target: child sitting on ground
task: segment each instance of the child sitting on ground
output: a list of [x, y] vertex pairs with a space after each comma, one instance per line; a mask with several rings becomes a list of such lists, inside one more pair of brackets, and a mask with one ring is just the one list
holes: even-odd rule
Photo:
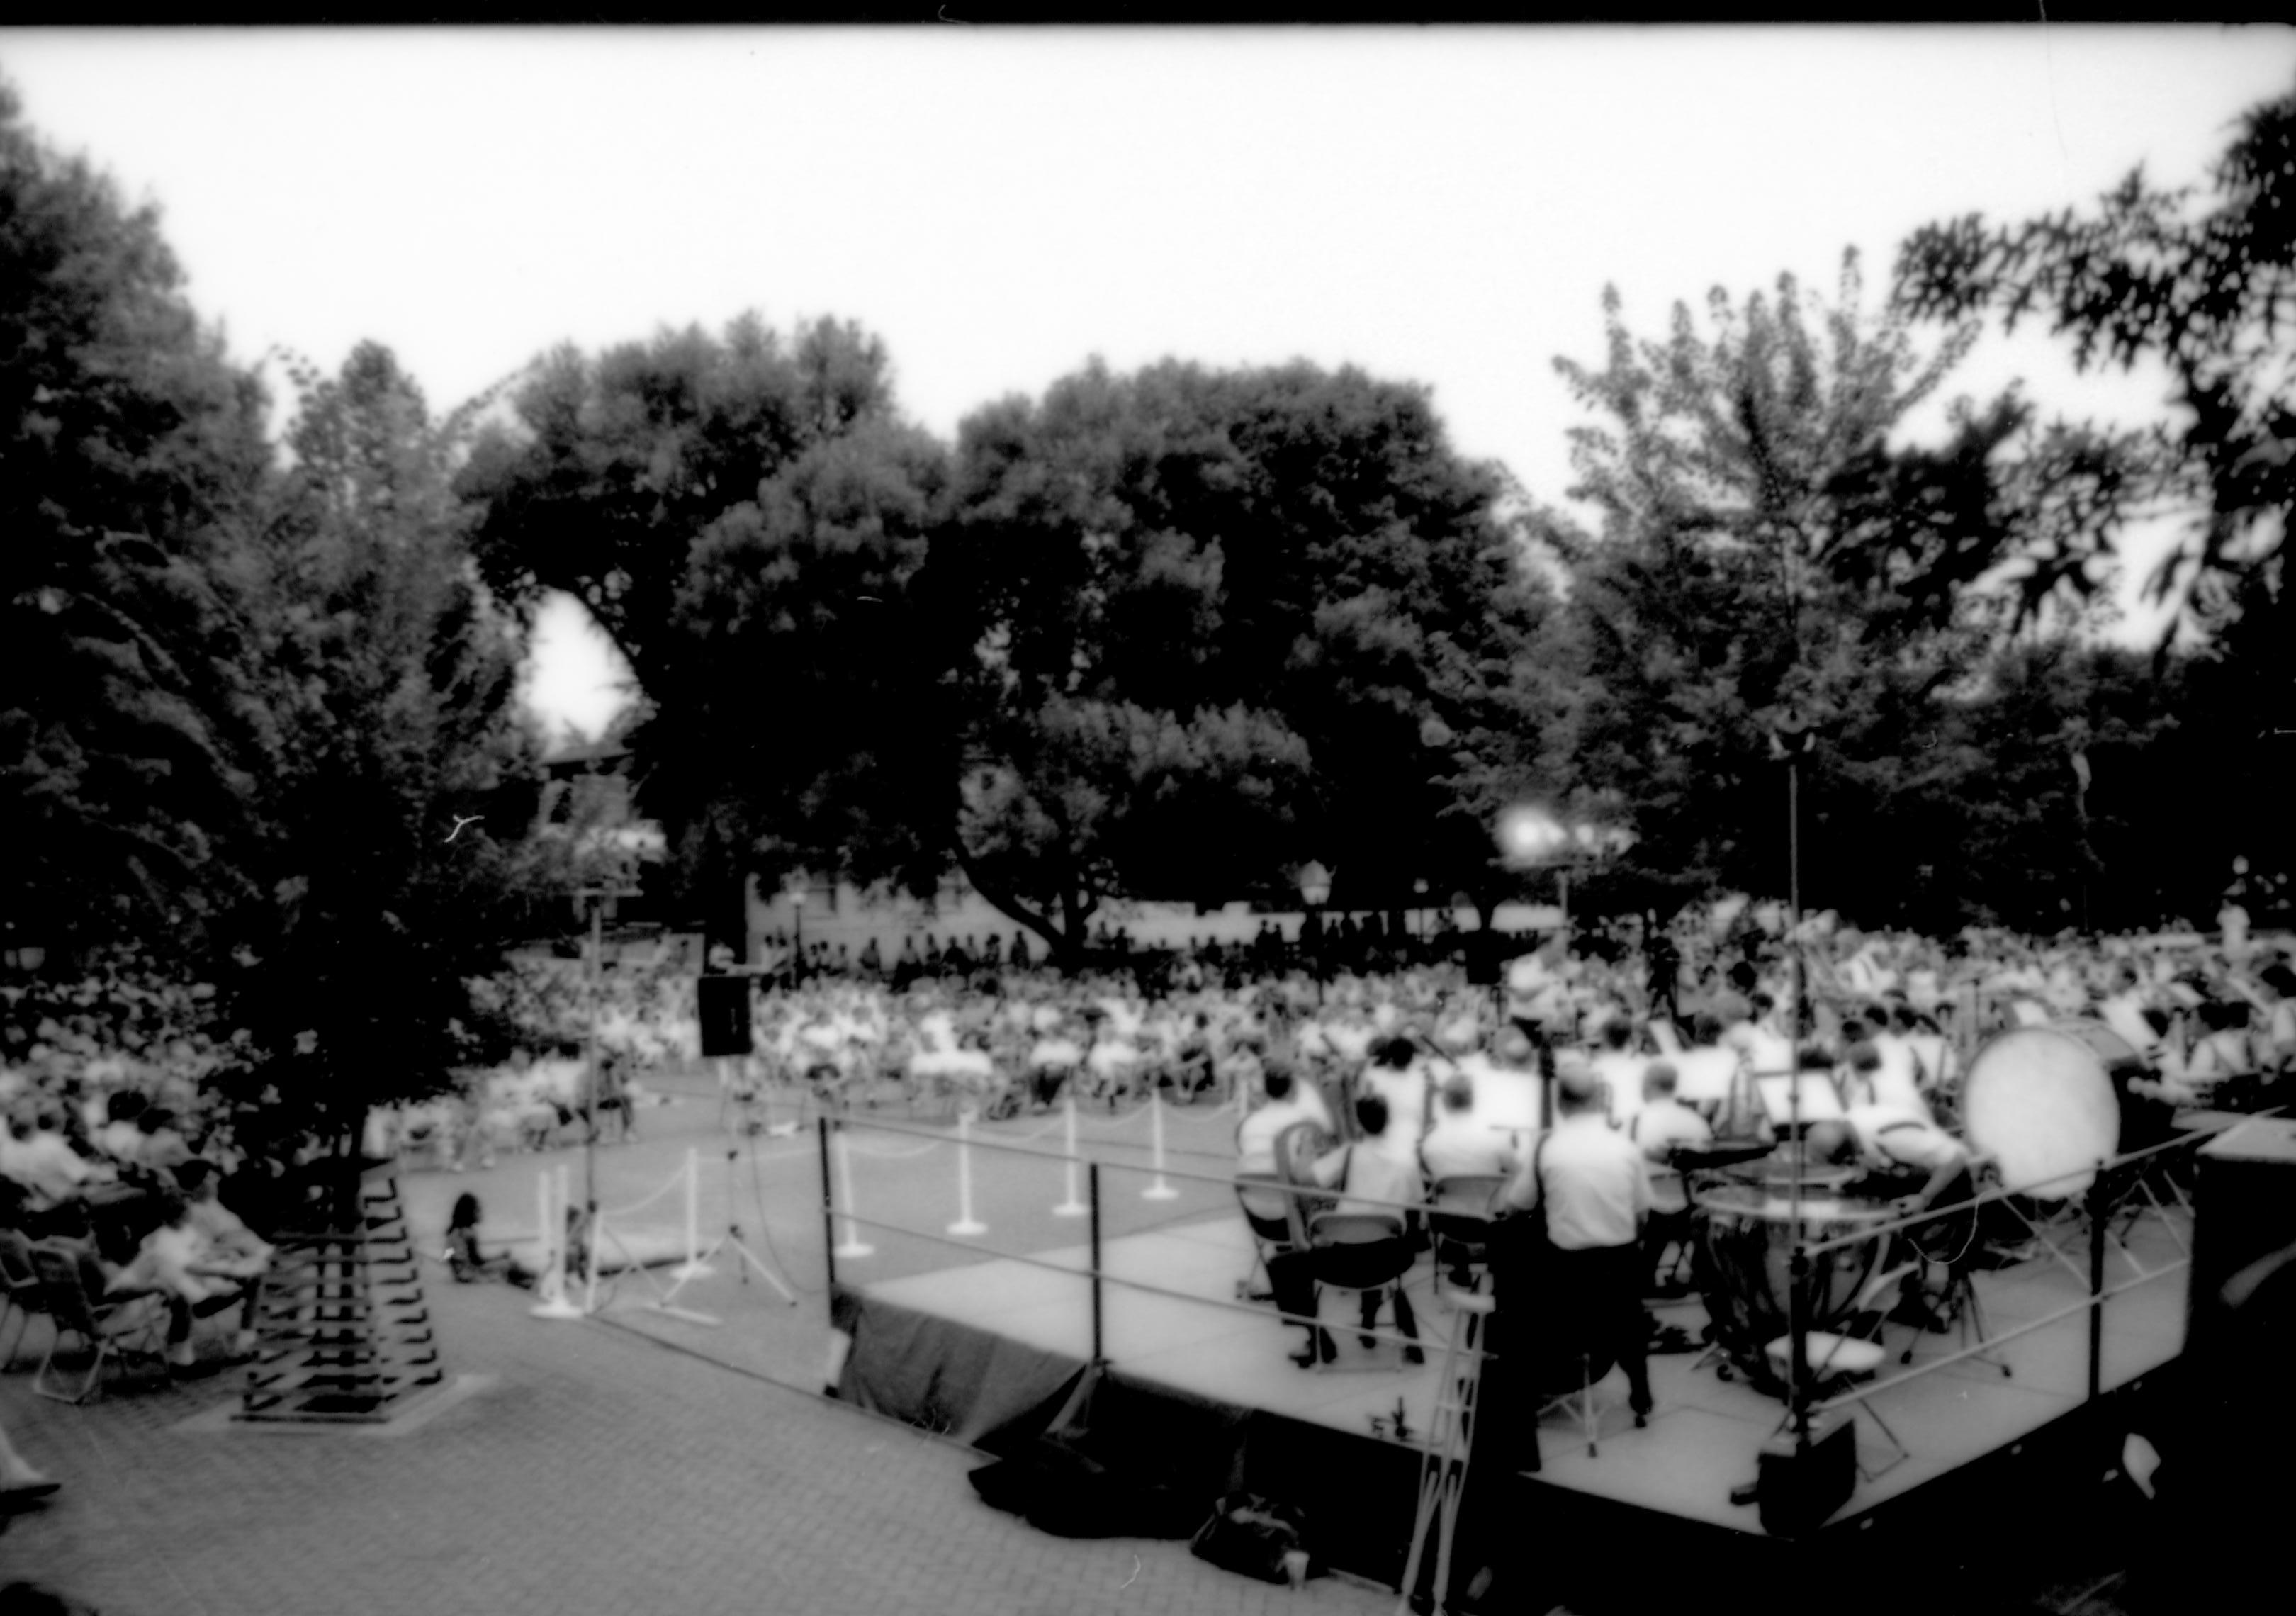
[[479, 1243], [478, 1227], [482, 1217], [480, 1203], [475, 1194], [466, 1192], [458, 1196], [452, 1209], [447, 1235], [446, 1257], [456, 1283], [499, 1276], [522, 1288], [532, 1288], [536, 1277], [506, 1253], [492, 1258], [485, 1257]]

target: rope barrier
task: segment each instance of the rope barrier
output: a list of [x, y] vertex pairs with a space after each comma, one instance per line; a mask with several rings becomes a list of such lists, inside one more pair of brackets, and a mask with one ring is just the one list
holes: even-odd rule
[[931, 1143], [912, 1150], [890, 1151], [859, 1149], [854, 1153], [872, 1160], [885, 1161], [903, 1161], [915, 1159], [939, 1148], [947, 1140], [937, 1139]]
[[691, 1169], [693, 1152], [689, 1152], [689, 1163], [675, 1172], [658, 1188], [630, 1205], [614, 1210], [611, 1213], [602, 1210], [599, 1215], [603, 1218], [609, 1216], [622, 1219], [645, 1208], [681, 1184]]

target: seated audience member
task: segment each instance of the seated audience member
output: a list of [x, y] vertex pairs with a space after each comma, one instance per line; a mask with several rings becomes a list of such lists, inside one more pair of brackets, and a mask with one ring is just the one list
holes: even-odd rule
[[483, 1216], [479, 1197], [467, 1192], [458, 1196], [453, 1206], [446, 1235], [446, 1251], [451, 1272], [456, 1283], [469, 1283], [476, 1279], [500, 1276], [522, 1288], [532, 1288], [537, 1277], [506, 1253], [489, 1258], [482, 1252], [477, 1230]]
[[188, 1142], [176, 1126], [175, 1113], [163, 1107], [147, 1105], [135, 1120], [139, 1137], [135, 1149], [135, 1163], [149, 1174], [166, 1176], [195, 1156]]
[[148, 1103], [144, 1095], [137, 1090], [123, 1088], [112, 1091], [103, 1101], [105, 1120], [93, 1136], [95, 1147], [115, 1165], [138, 1166], [144, 1135], [138, 1122]]
[[112, 1169], [88, 1161], [73, 1150], [62, 1133], [60, 1120], [53, 1112], [44, 1111], [30, 1116], [20, 1115], [12, 1122], [4, 1161], [0, 1161], [0, 1173], [14, 1180], [25, 1191], [25, 1205], [31, 1213], [45, 1212], [74, 1199], [89, 1183], [104, 1181], [112, 1177]]
[[219, 1177], [209, 1162], [195, 1159], [177, 1166], [174, 1174], [186, 1202], [186, 1215], [193, 1227], [206, 1238], [211, 1250], [225, 1258], [259, 1266], [267, 1264], [275, 1248], [249, 1227], [219, 1197]]
[[252, 1347], [251, 1312], [263, 1264], [217, 1250], [192, 1221], [189, 1203], [180, 1193], [168, 1188], [157, 1197], [158, 1223], [144, 1237], [132, 1259], [116, 1267], [104, 1264], [107, 1292], [118, 1294], [156, 1293], [163, 1299], [169, 1315], [168, 1356], [170, 1365], [182, 1369], [195, 1362], [192, 1339], [194, 1319], [227, 1310], [234, 1302], [244, 1304], [242, 1327], [235, 1346], [242, 1352]]

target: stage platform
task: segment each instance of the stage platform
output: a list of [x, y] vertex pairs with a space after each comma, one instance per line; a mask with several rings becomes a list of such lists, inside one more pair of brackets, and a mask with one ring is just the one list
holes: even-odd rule
[[[853, 1341], [840, 1376], [843, 1396], [988, 1448], [1075, 1419], [1080, 1383], [1095, 1389], [1101, 1426], [1117, 1392], [1160, 1462], [1219, 1488], [1306, 1489], [1350, 1522], [1334, 1563], [1393, 1583], [1408, 1537], [1422, 1443], [1432, 1422], [1442, 1349], [1455, 1319], [1434, 1301], [1423, 1258], [1410, 1287], [1428, 1361], [1406, 1367], [1394, 1345], [1358, 1346], [1348, 1297], [1327, 1296], [1324, 1318], [1341, 1344], [1338, 1366], [1308, 1372], [1288, 1360], [1301, 1337], [1267, 1308], [1225, 1306], [1253, 1264], [1250, 1235], [1239, 1218], [1218, 1215], [1109, 1242], [1103, 1251], [1100, 1369], [1091, 1375], [1095, 1323], [1088, 1247], [1070, 1247], [841, 1289], [836, 1315]], [[1650, 1359], [1656, 1410], [1645, 1430], [1632, 1427], [1622, 1372], [1599, 1385], [1600, 1451], [1592, 1456], [1565, 1414], [1541, 1426], [1538, 1472], [1475, 1481], [1487, 1503], [1512, 1489], [1529, 1511], [1510, 1527], [1511, 1551], [1538, 1554], [1548, 1530], [1622, 1532], [1661, 1553], [1663, 1537], [1711, 1567], [1742, 1551], [1749, 1568], [1773, 1564], [1780, 1542], [1764, 1531], [1756, 1507], [1730, 1501], [1782, 1425], [1784, 1404], [1693, 1351]], [[1899, 1513], [1917, 1538], [1977, 1505], [1972, 1482], [2011, 1495], [2041, 1482], [2016, 1473], [2075, 1433], [2087, 1466], [2090, 1314], [2082, 1310], [1991, 1349], [2010, 1372], [1972, 1358], [1875, 1392], [1871, 1405], [1906, 1447], [1902, 1459], [1868, 1418], [1854, 1421], [1864, 1477], [1816, 1538], [1864, 1536]], [[2138, 1388], [2180, 1353], [2186, 1312], [2181, 1225], [2151, 1214], [2108, 1257], [2107, 1286], [2157, 1273], [2103, 1304], [2099, 1388], [2104, 1397]], [[1994, 1337], [2083, 1300], [2089, 1288], [2073, 1267], [2046, 1256], [1973, 1278]], [[1897, 1354], [1912, 1343], [1915, 1368], [1957, 1350], [1956, 1335], [1891, 1327], [1882, 1379], [1904, 1374]], [[1706, 1314], [1697, 1300], [1652, 1304], [1658, 1317], [1699, 1337]], [[1187, 1441], [1216, 1448], [1189, 1463], [1174, 1450]], [[1324, 1471], [1332, 1466], [1351, 1478], [1341, 1495]]]

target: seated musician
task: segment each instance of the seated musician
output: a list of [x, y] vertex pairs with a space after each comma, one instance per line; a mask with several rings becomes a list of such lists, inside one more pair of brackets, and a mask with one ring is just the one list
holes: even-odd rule
[[1505, 1175], [1513, 1170], [1513, 1153], [1507, 1134], [1478, 1120], [1473, 1112], [1475, 1091], [1472, 1078], [1464, 1071], [1450, 1074], [1439, 1091], [1436, 1120], [1419, 1145], [1421, 1162], [1431, 1184], [1454, 1177]]
[[[1403, 1207], [1415, 1207], [1424, 1195], [1415, 1154], [1399, 1154], [1388, 1142], [1390, 1114], [1386, 1099], [1375, 1091], [1360, 1094], [1355, 1104], [1359, 1139], [1327, 1153], [1315, 1162], [1311, 1173], [1317, 1184], [1340, 1193], [1336, 1211], [1401, 1218], [1406, 1221], [1400, 1241], [1415, 1246], [1418, 1235]], [[1282, 1255], [1270, 1259], [1270, 1280], [1279, 1310], [1308, 1322], [1315, 1314], [1316, 1251]], [[1414, 1343], [1404, 1349], [1406, 1363], [1423, 1362], [1423, 1349], [1416, 1344], [1415, 1318], [1406, 1295], [1399, 1286], [1394, 1292], [1395, 1328]], [[1294, 1359], [1303, 1366], [1333, 1358], [1334, 1349], [1328, 1332], [1310, 1322], [1307, 1349]], [[1365, 1347], [1377, 1323], [1381, 1292], [1362, 1292], [1360, 1325]], [[1372, 1260], [1365, 1251], [1349, 1253], [1356, 1263]]]
[[1621, 1011], [1604, 1022], [1601, 1033], [1603, 1048], [1591, 1058], [1595, 1078], [1605, 1087], [1609, 1118], [1614, 1126], [1624, 1128], [1641, 1108], [1646, 1058], [1636, 1050], [1636, 1027], [1633, 1021]]
[[1275, 1153], [1276, 1142], [1286, 1129], [1298, 1122], [1311, 1122], [1330, 1132], [1331, 1119], [1315, 1088], [1297, 1084], [1289, 1063], [1271, 1055], [1263, 1069], [1259, 1084], [1266, 1101], [1246, 1115], [1237, 1127], [1238, 1172], [1272, 1175], [1278, 1171]]
[[[1883, 1107], [1853, 1107], [1841, 1121], [1815, 1123], [1808, 1133], [1812, 1159], [1860, 1161], [1869, 1169], [1865, 1178], [1847, 1187], [1852, 1194], [1890, 1201], [1900, 1217], [1964, 1205], [1977, 1199], [1976, 1171], [1983, 1159], [1963, 1141], [1931, 1122]], [[1925, 1261], [1923, 1273], [1908, 1282], [1893, 1317], [1933, 1330], [1945, 1328], [1938, 1306], [1944, 1297], [1930, 1289], [1927, 1261], [1961, 1266], [1978, 1254], [1981, 1236], [1996, 1219], [1981, 1216], [1981, 1207], [1962, 1216], [1939, 1218], [1908, 1229], [1906, 1242]], [[2011, 1232], [1997, 1226], [1997, 1239], [2005, 1242]], [[2003, 1254], [2012, 1258], [2024, 1254], [2012, 1250]]]
[[1676, 1149], [1711, 1144], [1712, 1128], [1696, 1111], [1678, 1101], [1677, 1068], [1668, 1060], [1652, 1062], [1643, 1075], [1642, 1106], [1628, 1120], [1626, 1132], [1651, 1166], [1651, 1211], [1644, 1228], [1643, 1242], [1651, 1276], [1659, 1275], [1667, 1248], [1675, 1242], [1687, 1239], [1690, 1232], [1688, 1192], [1681, 1173], [1670, 1169]]

